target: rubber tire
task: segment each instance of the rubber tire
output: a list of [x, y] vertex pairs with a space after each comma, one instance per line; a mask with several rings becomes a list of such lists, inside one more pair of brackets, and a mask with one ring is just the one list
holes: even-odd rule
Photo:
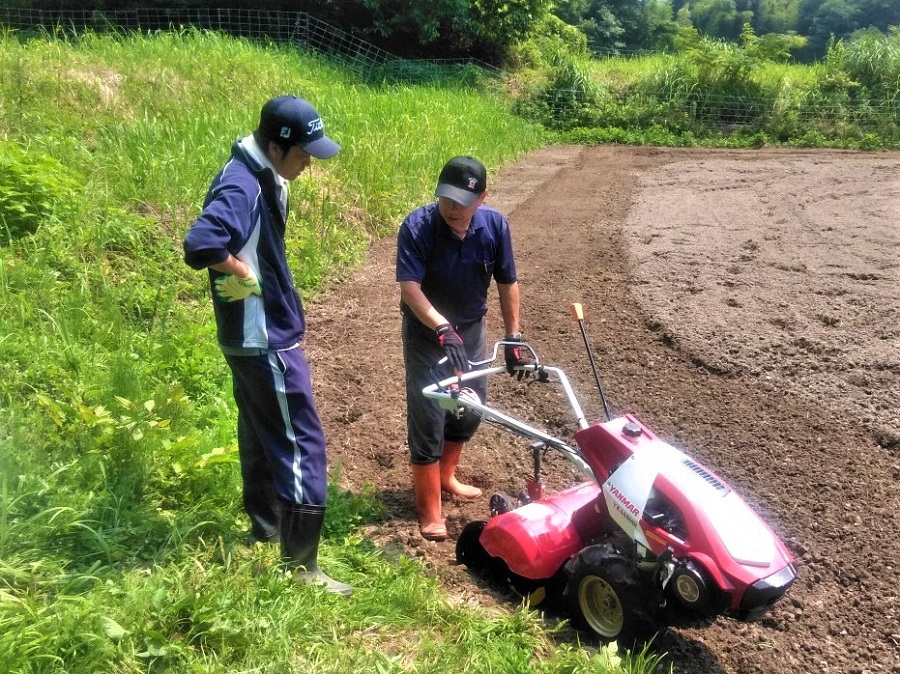
[[723, 612], [728, 608], [730, 597], [720, 589], [711, 576], [701, 564], [693, 561], [688, 561], [685, 566], [690, 571], [698, 575], [702, 580], [702, 587], [705, 588], [700, 597], [703, 601], [700, 605], [705, 607], [701, 609], [682, 599], [676, 588], [678, 581], [677, 576], [670, 579], [667, 589], [670, 596], [670, 604], [675, 604], [687, 618], [710, 619], [714, 618]]
[[492, 566], [493, 558], [484, 548], [480, 541], [480, 537], [487, 523], [483, 520], [478, 520], [467, 523], [458, 537], [455, 550], [457, 563], [466, 566], [473, 571], [481, 571]]
[[601, 643], [617, 642], [619, 646], [629, 649], [639, 649], [654, 638], [663, 628], [659, 619], [660, 614], [649, 599], [649, 593], [632, 561], [609, 545], [604, 543], [585, 548], [569, 561], [566, 567], [568, 581], [564, 594], [566, 604], [576, 626]]

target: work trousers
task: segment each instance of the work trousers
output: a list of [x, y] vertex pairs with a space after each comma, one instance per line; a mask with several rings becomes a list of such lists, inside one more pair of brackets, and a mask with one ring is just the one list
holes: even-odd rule
[[[447, 365], [441, 366], [436, 364], [445, 356], [435, 332], [422, 325], [419, 321], [404, 314], [402, 325], [402, 333], [406, 379], [407, 421], [407, 435], [411, 464], [427, 465], [439, 460], [442, 454], [444, 441], [465, 442], [471, 439], [480, 424], [480, 416], [467, 413], [460, 418], [441, 408], [437, 401], [425, 397], [421, 391], [427, 386], [454, 374]], [[475, 323], [455, 328], [465, 345], [468, 361], [478, 361], [486, 359], [486, 332], [484, 319]], [[463, 384], [475, 391], [484, 403], [487, 393], [487, 378], [483, 377]]]
[[253, 524], [255, 533], [264, 537], [272, 533], [271, 524], [277, 533], [279, 500], [291, 504], [325, 505], [327, 489], [327, 464], [324, 432], [314, 402], [309, 364], [301, 348], [297, 347], [289, 350], [266, 352], [256, 355], [224, 355], [233, 375], [233, 392], [238, 411], [238, 442], [243, 484], [244, 504]]

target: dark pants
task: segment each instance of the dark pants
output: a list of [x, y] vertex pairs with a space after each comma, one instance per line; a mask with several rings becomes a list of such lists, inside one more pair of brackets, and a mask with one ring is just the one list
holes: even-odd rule
[[243, 485], [244, 504], [253, 524], [254, 534], [263, 538], [276, 534], [270, 527], [278, 522], [279, 499], [289, 504], [325, 505], [327, 488], [327, 465], [324, 432], [314, 403], [309, 365], [301, 348], [252, 356], [224, 356], [233, 374], [233, 391], [238, 410], [238, 439]]
[[[403, 315], [402, 332], [406, 378], [407, 420], [407, 434], [412, 464], [425, 465], [433, 463], [441, 457], [444, 441], [465, 442], [472, 438], [480, 423], [480, 417], [469, 413], [458, 419], [452, 414], [442, 409], [436, 401], [426, 398], [422, 393], [423, 388], [454, 373], [446, 367], [434, 367], [445, 356], [436, 334], [417, 321]], [[468, 360], [473, 361], [484, 360], [487, 352], [485, 324], [483, 320], [457, 329], [466, 349]], [[482, 401], [486, 401], [487, 387], [487, 378], [480, 378], [464, 384], [477, 392]]]

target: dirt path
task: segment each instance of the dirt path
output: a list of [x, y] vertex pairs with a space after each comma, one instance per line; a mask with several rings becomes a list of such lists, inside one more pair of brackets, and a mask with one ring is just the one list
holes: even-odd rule
[[[720, 473], [771, 523], [799, 561], [800, 577], [785, 599], [760, 623], [744, 624], [721, 618], [709, 627], [671, 630], [660, 645], [676, 672], [698, 674], [768, 672], [900, 672], [900, 601], [898, 597], [900, 436], [900, 154], [552, 147], [536, 152], [492, 179], [489, 202], [507, 213], [512, 227], [522, 288], [524, 331], [544, 361], [566, 370], [590, 419], [601, 417], [601, 409], [578, 328], [569, 317], [569, 302], [583, 303], [592, 347], [614, 410], [633, 412], [663, 437]], [[353, 489], [375, 484], [384, 500], [391, 522], [370, 532], [389, 551], [421, 557], [439, 576], [449, 592], [463, 600], [514, 606], [514, 601], [487, 588], [454, 563], [454, 542], [424, 543], [416, 534], [407, 456], [393, 239], [374, 244], [367, 264], [353, 277], [309, 304], [309, 349], [333, 467], [340, 465], [342, 483]], [[464, 453], [461, 473], [486, 491], [518, 493], [531, 463], [525, 442], [485, 427]], [[556, 399], [536, 387], [503, 380], [492, 384], [491, 399], [516, 416], [563, 431], [574, 425]], [[451, 538], [470, 520], [487, 518], [487, 498], [475, 503], [444, 502]], [[556, 489], [581, 480], [561, 458], [545, 464], [547, 486]], [[494, 305], [492, 339], [500, 338], [499, 313]]]

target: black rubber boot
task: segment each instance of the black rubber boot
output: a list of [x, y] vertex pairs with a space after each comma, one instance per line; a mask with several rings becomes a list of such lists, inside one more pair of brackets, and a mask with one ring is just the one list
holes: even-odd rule
[[279, 541], [280, 502], [275, 489], [268, 457], [264, 453], [252, 450], [256, 445], [255, 437], [245, 424], [239, 419], [238, 427], [240, 464], [242, 477], [243, 506], [251, 522], [250, 539], [255, 542], [275, 543]]
[[331, 578], [321, 571], [317, 562], [319, 542], [325, 515], [325, 507], [305, 504], [282, 503], [281, 512], [281, 535], [282, 553], [286, 562], [291, 568], [296, 569], [295, 578], [298, 582], [323, 585], [327, 592], [349, 596], [352, 592], [352, 587]]
[[244, 503], [245, 509], [251, 522], [250, 538], [252, 542], [271, 543], [276, 543], [280, 540], [279, 532], [280, 526], [279, 522], [280, 516], [276, 498], [266, 498], [264, 492], [259, 494], [250, 494], [245, 491]]

